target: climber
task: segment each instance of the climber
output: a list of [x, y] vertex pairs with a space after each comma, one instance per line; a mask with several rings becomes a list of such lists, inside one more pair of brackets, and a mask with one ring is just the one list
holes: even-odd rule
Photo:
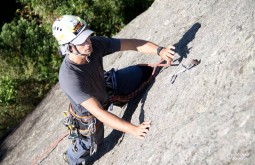
[[[148, 77], [148, 73], [151, 73], [151, 68], [135, 65], [115, 71], [112, 71], [116, 79], [113, 85], [113, 75], [107, 83], [105, 73], [103, 69], [102, 60], [103, 57], [118, 51], [124, 51], [131, 50], [140, 52], [144, 54], [149, 54], [158, 55], [169, 63], [173, 60], [175, 52], [173, 45], [168, 48], [159, 46], [149, 41], [137, 39], [125, 39], [109, 38], [91, 35], [95, 32], [90, 30], [84, 20], [76, 16], [68, 15], [63, 15], [55, 20], [52, 27], [53, 35], [56, 39], [59, 45], [59, 53], [65, 56], [60, 68], [59, 75], [59, 82], [62, 89], [69, 99], [71, 103], [70, 110], [73, 117], [78, 120], [77, 128], [79, 127], [78, 132], [79, 136], [77, 136], [67, 151], [67, 159], [70, 164], [75, 164], [84, 163], [87, 156], [91, 155], [96, 151], [97, 145], [101, 143], [103, 138], [103, 125], [97, 124], [101, 122], [117, 130], [134, 135], [135, 137], [143, 139], [148, 132], [151, 121], [144, 121], [138, 126], [130, 123], [116, 116], [105, 109], [104, 104], [109, 97], [109, 93], [113, 94], [126, 95], [133, 91]], [[108, 82], [111, 85], [107, 86]]]

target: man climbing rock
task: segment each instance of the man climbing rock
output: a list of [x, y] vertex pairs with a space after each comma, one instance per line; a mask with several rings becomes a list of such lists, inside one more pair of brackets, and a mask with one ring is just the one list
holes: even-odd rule
[[148, 132], [151, 121], [145, 121], [138, 126], [130, 123], [114, 115], [106, 110], [105, 104], [110, 95], [127, 95], [137, 89], [148, 76], [152, 69], [148, 67], [144, 67], [136, 65], [115, 71], [105, 73], [103, 69], [102, 60], [103, 57], [118, 51], [125, 51], [129, 50], [138, 51], [145, 54], [159, 55], [163, 59], [170, 63], [174, 57], [174, 47], [167, 48], [161, 47], [151, 42], [137, 39], [125, 39], [109, 38], [97, 36], [91, 36], [94, 32], [88, 28], [86, 22], [82, 19], [76, 16], [68, 15], [64, 15], [55, 20], [52, 27], [54, 37], [57, 39], [60, 53], [65, 56], [59, 71], [59, 82], [62, 89], [70, 100], [70, 116], [72, 128], [77, 130], [77, 136], [73, 136], [73, 143], [66, 152], [67, 159], [70, 164], [78, 164], [85, 163], [86, 157], [93, 154], [96, 150], [98, 144], [102, 143], [104, 128], [101, 122], [117, 130], [134, 135], [135, 137], [143, 139]]

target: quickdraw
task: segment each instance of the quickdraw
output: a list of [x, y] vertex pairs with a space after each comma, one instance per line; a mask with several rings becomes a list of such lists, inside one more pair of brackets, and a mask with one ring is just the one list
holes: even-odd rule
[[174, 83], [176, 79], [179, 74], [191, 69], [192, 68], [199, 64], [200, 64], [201, 60], [193, 59], [190, 64], [186, 66], [185, 65], [181, 65], [185, 68], [172, 75], [171, 80], [172, 85]]

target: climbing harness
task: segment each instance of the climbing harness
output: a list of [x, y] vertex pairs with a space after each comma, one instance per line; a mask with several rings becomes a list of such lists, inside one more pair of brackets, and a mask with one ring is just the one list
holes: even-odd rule
[[193, 59], [190, 64], [186, 66], [185, 65], [181, 65], [185, 68], [172, 75], [171, 80], [172, 85], [174, 83], [176, 79], [179, 74], [191, 69], [192, 68], [199, 64], [201, 61], [202, 60]]
[[72, 104], [70, 103], [68, 111], [69, 111], [69, 116], [65, 110], [64, 114], [65, 118], [63, 124], [67, 127], [70, 132], [68, 138], [72, 140], [73, 147], [73, 151], [76, 152], [77, 152], [77, 146], [76, 139], [79, 138], [83, 138], [90, 137], [91, 139], [90, 155], [94, 154], [97, 150], [97, 145], [95, 135], [96, 131], [100, 126], [102, 123], [96, 119], [93, 115], [84, 116], [80, 116], [75, 113], [73, 109]]

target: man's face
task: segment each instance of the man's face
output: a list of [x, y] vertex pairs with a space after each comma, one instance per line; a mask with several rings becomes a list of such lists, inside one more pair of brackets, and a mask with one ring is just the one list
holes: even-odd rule
[[[76, 47], [79, 52], [79, 53], [87, 55], [90, 55], [93, 51], [93, 50], [92, 46], [91, 41], [89, 36], [82, 44], [78, 45], [76, 45]], [[78, 53], [77, 51], [76, 53]]]

